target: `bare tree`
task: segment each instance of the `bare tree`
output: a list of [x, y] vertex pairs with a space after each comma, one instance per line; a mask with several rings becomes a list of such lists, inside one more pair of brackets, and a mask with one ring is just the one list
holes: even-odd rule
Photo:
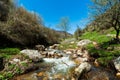
[[65, 38], [67, 35], [67, 31], [69, 31], [70, 30], [69, 19], [68, 17], [62, 17], [60, 20], [59, 24], [57, 25], [57, 29], [58, 28], [65, 33]]

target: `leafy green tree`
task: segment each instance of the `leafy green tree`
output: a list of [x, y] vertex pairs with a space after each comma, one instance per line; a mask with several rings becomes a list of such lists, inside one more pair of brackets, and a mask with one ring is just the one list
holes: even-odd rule
[[120, 0], [92, 0], [93, 4], [94, 3], [92, 7], [93, 18], [95, 22], [94, 21], [95, 25], [96, 25], [102, 28], [103, 27], [113, 27], [116, 32], [116, 39], [119, 40], [120, 26]]

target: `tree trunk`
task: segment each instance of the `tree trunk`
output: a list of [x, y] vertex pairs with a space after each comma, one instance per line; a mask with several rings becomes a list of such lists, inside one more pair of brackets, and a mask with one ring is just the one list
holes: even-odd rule
[[116, 39], [119, 40], [119, 33], [120, 31], [118, 30], [116, 30]]

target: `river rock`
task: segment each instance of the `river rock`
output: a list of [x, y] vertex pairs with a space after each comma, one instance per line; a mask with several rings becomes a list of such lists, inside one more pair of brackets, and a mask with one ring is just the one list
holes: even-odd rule
[[52, 49], [48, 49], [50, 50], [45, 51], [42, 53], [41, 54], [46, 58], [60, 58], [64, 56], [65, 55], [63, 51]]
[[120, 77], [120, 73], [116, 73], [116, 75], [119, 79]]
[[89, 39], [86, 39], [79, 41], [77, 44], [78, 47], [81, 47], [86, 45], [92, 42], [93, 41], [87, 40]]
[[119, 73], [120, 71], [120, 57], [119, 57], [113, 61], [116, 69]]
[[79, 57], [74, 60], [77, 64], [78, 64], [88, 61], [88, 59], [86, 58]]
[[39, 50], [32, 50], [26, 49], [19, 52], [27, 56], [34, 62], [42, 61], [43, 57], [42, 56], [38, 51]]
[[59, 45], [60, 44], [55, 44], [51, 46], [50, 45], [49, 49], [58, 49]]
[[80, 64], [75, 70], [75, 73], [79, 78], [83, 72], [87, 72], [90, 71], [92, 66], [87, 62], [84, 62]]
[[39, 51], [44, 51], [45, 50], [45, 46], [43, 45], [37, 45], [36, 44], [35, 49]]
[[81, 50], [77, 50], [77, 52], [76, 52], [78, 56], [82, 56], [84, 54]]

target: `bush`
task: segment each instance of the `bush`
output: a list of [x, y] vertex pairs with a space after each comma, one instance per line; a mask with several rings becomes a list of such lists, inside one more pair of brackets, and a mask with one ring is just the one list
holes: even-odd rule
[[82, 30], [78, 27], [76, 31], [74, 32], [74, 36], [77, 41], [79, 38], [82, 34]]
[[0, 22], [1, 26], [0, 24], [0, 38], [1, 36], [0, 43], [1, 41], [0, 45], [2, 46], [19, 47], [34, 47], [34, 45], [41, 44], [45, 45], [46, 46], [51, 44], [58, 43], [59, 41], [59, 36], [57, 36], [61, 34], [57, 34], [57, 32], [48, 28], [45, 28], [45, 26], [43, 26], [43, 23], [41, 18], [34, 13], [27, 12], [24, 8], [20, 7], [15, 9], [14, 8], [14, 12], [9, 13], [9, 16], [6, 22]]

